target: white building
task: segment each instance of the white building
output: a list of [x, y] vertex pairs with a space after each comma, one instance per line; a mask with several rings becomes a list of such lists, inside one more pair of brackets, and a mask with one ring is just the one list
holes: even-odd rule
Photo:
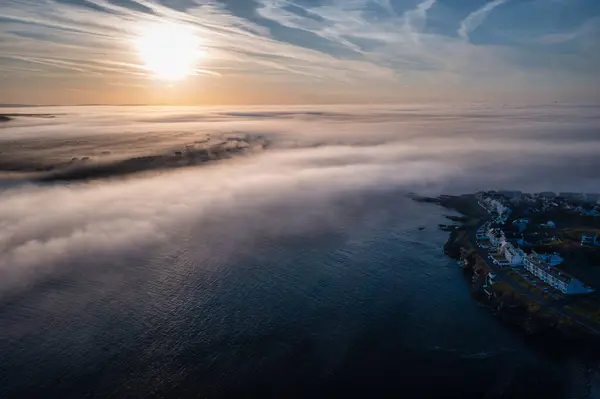
[[495, 198], [489, 196], [484, 193], [477, 196], [480, 205], [485, 208], [488, 213], [497, 215], [497, 219], [496, 219], [498, 223], [505, 223], [511, 213], [511, 209], [508, 207], [501, 201]]
[[503, 212], [503, 213], [498, 215], [496, 219], [496, 222], [501, 224], [505, 224], [507, 221], [512, 211], [510, 208], [506, 207]]
[[491, 208], [492, 206], [492, 211], [494, 211], [499, 215], [501, 215], [505, 213], [507, 209], [507, 207], [499, 201], [494, 199], [490, 202]]
[[519, 248], [515, 248], [510, 242], [506, 242], [501, 246], [501, 251], [503, 255], [509, 263], [513, 266], [522, 266], [524, 263], [525, 253]]
[[488, 230], [488, 235], [487, 233], [488, 238], [490, 241], [491, 245], [495, 247], [500, 247], [504, 242], [505, 244], [506, 240], [504, 233], [501, 229], [495, 228], [493, 228]]
[[489, 272], [486, 277], [484, 287], [486, 287], [486, 288], [495, 284], [496, 282], [496, 274]]
[[543, 261], [537, 254], [533, 253], [525, 257], [524, 262], [525, 268], [531, 273], [552, 287], [563, 293], [568, 295], [579, 294], [585, 294], [593, 292], [595, 290], [590, 287], [585, 286], [581, 281], [555, 268], [550, 264]]

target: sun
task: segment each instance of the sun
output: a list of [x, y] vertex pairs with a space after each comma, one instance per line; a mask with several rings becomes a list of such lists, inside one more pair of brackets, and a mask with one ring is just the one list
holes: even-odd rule
[[197, 36], [189, 29], [183, 26], [172, 24], [157, 24], [144, 27], [135, 40], [135, 45], [146, 70], [150, 72], [157, 78], [169, 81], [177, 81], [193, 74], [200, 55], [200, 42]]

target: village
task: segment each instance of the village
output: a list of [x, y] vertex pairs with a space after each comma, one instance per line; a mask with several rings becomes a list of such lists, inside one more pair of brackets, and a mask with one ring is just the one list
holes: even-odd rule
[[[589, 294], [595, 291], [594, 287], [569, 273], [561, 267], [565, 260], [558, 251], [551, 249], [565, 248], [574, 241], [564, 233], [575, 231], [583, 232], [578, 243], [582, 247], [600, 247], [600, 194], [556, 193], [525, 194], [518, 191], [483, 191], [474, 195], [478, 203], [491, 217], [475, 231], [475, 240], [479, 250], [487, 251], [487, 259], [499, 268], [512, 268], [529, 283], [552, 296]], [[488, 273], [487, 284], [494, 285], [495, 273]], [[551, 216], [556, 216], [559, 220], [550, 220]], [[540, 250], [549, 249], [553, 252], [541, 252]]]
[[470, 276], [473, 293], [509, 324], [515, 325], [530, 333], [552, 330], [579, 337], [591, 333], [595, 337], [600, 336], [600, 194], [584, 193], [559, 193], [545, 192], [533, 194], [516, 191], [485, 190], [472, 194], [426, 197], [408, 193], [414, 201], [439, 205], [457, 212], [463, 216], [447, 215], [448, 219], [460, 224], [440, 224], [439, 228], [450, 233], [443, 250], [448, 256], [457, 259], [464, 272]]
[[[479, 251], [486, 256], [486, 260], [499, 268], [511, 268], [529, 283], [551, 296], [558, 298], [562, 295], [575, 295], [595, 293], [596, 288], [571, 274], [562, 267], [566, 259], [560, 254], [560, 249], [566, 249], [569, 254], [573, 253], [574, 234], [581, 233], [577, 244], [581, 247], [600, 247], [600, 195], [579, 193], [550, 193], [527, 194], [517, 191], [482, 191], [475, 194], [478, 204], [489, 214], [489, 218], [475, 232], [475, 241]], [[486, 285], [494, 285], [496, 273], [490, 272], [487, 277]]]

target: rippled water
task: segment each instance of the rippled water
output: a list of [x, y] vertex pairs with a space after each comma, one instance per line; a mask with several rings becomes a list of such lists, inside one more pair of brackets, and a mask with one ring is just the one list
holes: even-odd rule
[[466, 281], [455, 262], [445, 257], [440, 249], [447, 236], [435, 228], [447, 212], [435, 206], [413, 203], [399, 194], [376, 195], [363, 202], [343, 203], [345, 215], [336, 225], [307, 236], [265, 237], [255, 242], [252, 253], [216, 261], [204, 257], [191, 231], [178, 238], [181, 245], [153, 248], [149, 253], [102, 267], [102, 259], [91, 259], [95, 272], [78, 273], [78, 265], [21, 296], [13, 298], [0, 309], [2, 397], [82, 397], [88, 394], [118, 397], [259, 395], [264, 396], [419, 395], [478, 397], [485, 393], [495, 397], [533, 394], [557, 397], [566, 392], [585, 393], [595, 377], [580, 363], [550, 358], [526, 345], [519, 334], [504, 327], [470, 297]]

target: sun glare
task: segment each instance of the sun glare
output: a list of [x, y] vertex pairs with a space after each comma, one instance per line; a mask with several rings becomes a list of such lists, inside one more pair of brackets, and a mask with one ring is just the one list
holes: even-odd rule
[[162, 24], [145, 27], [141, 32], [135, 42], [139, 55], [147, 70], [153, 74], [157, 78], [170, 81], [180, 80], [194, 73], [197, 61], [200, 55], [199, 40], [194, 33], [182, 26], [171, 24]]

